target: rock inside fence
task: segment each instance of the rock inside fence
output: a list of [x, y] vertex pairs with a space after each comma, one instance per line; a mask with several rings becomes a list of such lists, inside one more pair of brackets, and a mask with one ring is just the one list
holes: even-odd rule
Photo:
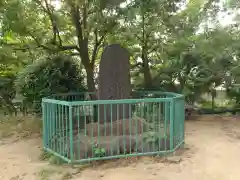
[[[163, 138], [159, 140], [159, 144], [155, 144], [147, 141], [144, 141], [142, 136], [140, 135], [127, 135], [111, 137], [112, 136], [101, 136], [94, 138], [81, 134], [79, 135], [74, 137], [73, 145], [73, 149], [74, 159], [81, 159], [99, 157], [98, 151], [99, 149], [103, 149], [104, 151], [102, 155], [103, 156], [114, 156], [122, 154], [141, 153], [170, 150], [170, 143], [169, 139], [164, 140]], [[69, 141], [70, 140], [66, 141], [68, 149], [67, 150], [67, 157], [70, 158], [70, 151], [69, 147], [70, 147]], [[95, 150], [93, 149], [96, 148]]]
[[129, 135], [133, 135], [140, 134], [144, 132], [148, 129], [148, 125], [145, 120], [137, 117], [134, 117], [130, 119], [123, 119], [115, 121], [111, 123], [111, 122], [103, 124], [102, 124], [95, 123], [87, 124], [85, 128], [86, 130], [86, 135], [91, 136], [89, 137], [106, 136], [116, 136]]
[[[99, 100], [109, 100], [126, 99], [130, 98], [131, 94], [130, 71], [130, 56], [128, 52], [118, 44], [114, 44], [106, 47], [103, 52], [100, 63], [99, 70], [99, 87], [98, 92]], [[100, 120], [99, 118], [100, 123], [103, 123], [111, 121], [115, 121], [121, 119], [125, 119], [131, 117], [132, 113], [131, 110], [131, 106], [128, 104], [114, 104], [110, 102], [108, 105], [101, 105], [99, 110], [100, 114]]]

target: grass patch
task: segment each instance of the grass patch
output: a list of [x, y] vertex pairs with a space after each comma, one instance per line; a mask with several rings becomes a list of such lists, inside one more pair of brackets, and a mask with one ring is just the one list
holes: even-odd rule
[[51, 176], [55, 173], [56, 173], [53, 169], [49, 169], [45, 168], [41, 170], [38, 174], [38, 175], [40, 178], [40, 180], [49, 180], [50, 179], [50, 175]]
[[39, 157], [40, 160], [45, 161], [49, 161], [50, 164], [55, 165], [62, 165], [67, 163], [59, 157], [54, 155], [54, 154], [47, 152], [43, 150]]
[[73, 177], [72, 173], [68, 172], [67, 172], [64, 174], [63, 175], [61, 179], [62, 180], [69, 180], [73, 178]]
[[[47, 180], [56, 179], [53, 177], [58, 176], [62, 177], [63, 170], [58, 168], [52, 167], [47, 167], [49, 168], [44, 168], [39, 171], [38, 174], [40, 180]], [[64, 174], [66, 174], [65, 172]]]
[[30, 116], [5, 116], [1, 115], [0, 118], [0, 139], [9, 137], [14, 136], [18, 138], [26, 138], [30, 137], [34, 134], [39, 134], [39, 136], [42, 132], [42, 122], [40, 118], [34, 116], [28, 115]]

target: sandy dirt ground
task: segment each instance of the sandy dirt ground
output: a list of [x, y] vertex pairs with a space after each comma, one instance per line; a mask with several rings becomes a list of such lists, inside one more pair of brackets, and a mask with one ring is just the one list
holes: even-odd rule
[[191, 121], [186, 122], [186, 147], [184, 151], [180, 152], [168, 161], [156, 160], [149, 158], [143, 158], [135, 163], [129, 164], [125, 163], [121, 164], [124, 160], [108, 163], [100, 166], [88, 168], [82, 171], [78, 168], [62, 167], [58, 167], [50, 165], [46, 162], [39, 161], [39, 156], [41, 149], [41, 140], [39, 139], [20, 141], [0, 141], [0, 180], [68, 180], [66, 179], [78, 180], [126, 180], [184, 180], [239, 180], [240, 178], [240, 118], [235, 118], [215, 116], [204, 116], [195, 121]]

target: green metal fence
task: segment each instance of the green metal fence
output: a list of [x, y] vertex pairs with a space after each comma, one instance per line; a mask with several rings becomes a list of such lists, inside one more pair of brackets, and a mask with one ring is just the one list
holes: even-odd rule
[[44, 149], [60, 157], [70, 163], [79, 163], [94, 160], [119, 158], [123, 157], [161, 154], [165, 154], [173, 152], [184, 143], [184, 121], [185, 117], [184, 106], [184, 96], [173, 93], [145, 92], [133, 92], [132, 99], [116, 100], [100, 100], [94, 101], [90, 100], [89, 93], [75, 94], [66, 94], [54, 95], [50, 97], [43, 98], [42, 102], [43, 114], [43, 137]]

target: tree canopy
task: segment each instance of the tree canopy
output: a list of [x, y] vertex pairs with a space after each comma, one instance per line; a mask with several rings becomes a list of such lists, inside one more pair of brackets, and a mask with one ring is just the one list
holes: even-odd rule
[[[2, 79], [9, 74], [16, 74], [23, 71], [29, 65], [53, 55], [65, 55], [72, 56], [78, 63], [79, 67], [86, 76], [85, 82], [90, 93], [96, 91], [99, 60], [104, 46], [113, 43], [118, 43], [128, 49], [131, 54], [131, 69], [133, 88], [138, 89], [160, 89], [166, 91], [178, 92], [186, 95], [188, 101], [194, 102], [199, 100], [202, 94], [212, 92], [217, 87], [223, 87], [230, 90], [234, 84], [240, 84], [239, 71], [240, 46], [239, 13], [240, 4], [234, 0], [223, 1], [217, 0], [113, 0], [109, 1], [101, 0], [2, 0], [0, 6], [0, 75]], [[222, 23], [227, 17], [232, 17], [232, 22]]]

